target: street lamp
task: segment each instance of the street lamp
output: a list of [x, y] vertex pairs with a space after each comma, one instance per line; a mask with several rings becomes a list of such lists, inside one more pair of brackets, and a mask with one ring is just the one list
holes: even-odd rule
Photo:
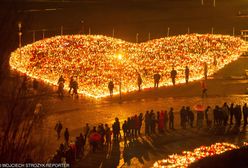
[[44, 40], [45, 36], [45, 31], [47, 30], [43, 29], [42, 30], [42, 37]]
[[81, 29], [83, 35], [84, 33], [84, 20], [81, 20]]
[[33, 44], [36, 40], [34, 39], [36, 39], [35, 30], [33, 30]]
[[[120, 101], [122, 97], [121, 89], [122, 77], [122, 67], [121, 65], [120, 72], [120, 76], [119, 87], [119, 91]], [[122, 55], [120, 54], [118, 54], [118, 59], [121, 63], [122, 59]]]
[[22, 23], [20, 22], [18, 22], [18, 29], [19, 43], [20, 57], [20, 61], [22, 61], [21, 46], [22, 48], [22, 31], [21, 33]]
[[[119, 67], [120, 65], [119, 72], [119, 93], [120, 101], [121, 103], [122, 95], [122, 73], [124, 65], [125, 64], [126, 64], [128, 60], [124, 57], [123, 58], [123, 54], [120, 53], [117, 55], [114, 56], [118, 59]], [[138, 72], [137, 68], [136, 68], [130, 64], [128, 65], [130, 66]]]
[[21, 40], [22, 34], [21, 30], [22, 26], [22, 23], [20, 21], [18, 24], [18, 29], [19, 29], [18, 33], [19, 37], [19, 48], [21, 48], [22, 44], [22, 38]]
[[64, 30], [63, 26], [63, 24], [60, 29], [61, 35], [62, 37], [63, 33], [63, 28]]
[[170, 34], [170, 27], [168, 27], [167, 30], [167, 38]]

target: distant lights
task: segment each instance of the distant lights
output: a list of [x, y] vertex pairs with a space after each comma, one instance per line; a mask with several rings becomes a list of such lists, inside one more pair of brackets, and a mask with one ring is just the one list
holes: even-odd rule
[[137, 77], [139, 72], [143, 80], [142, 89], [148, 89], [154, 86], [153, 81], [153, 75], [158, 72], [162, 75], [160, 86], [165, 86], [172, 85], [170, 78], [170, 72], [173, 65], [178, 72], [176, 83], [184, 83], [184, 69], [187, 64], [190, 69], [190, 81], [202, 79], [204, 70], [203, 65], [206, 61], [208, 65], [208, 76], [222, 68], [227, 64], [235, 60], [242, 54], [241, 49], [245, 46], [245, 42], [239, 38], [225, 35], [199, 34], [188, 34], [151, 40], [147, 42], [138, 44], [100, 35], [70, 35], [58, 36], [38, 41], [32, 44], [27, 45], [11, 53], [11, 55], [9, 63], [12, 69], [16, 70], [29, 76], [43, 81], [49, 84], [57, 85], [57, 81], [60, 75], [64, 76], [66, 81], [65, 88], [69, 89], [70, 76], [76, 76], [79, 84], [79, 88], [78, 92], [86, 96], [97, 98], [105, 97], [109, 95], [107, 84], [111, 80], [115, 83], [114, 94], [119, 94], [118, 86], [120, 79], [120, 70], [122, 75], [122, 93], [138, 90], [137, 83]]
[[[216, 143], [210, 146], [202, 146], [193, 150], [194, 151], [183, 151], [181, 155], [175, 154], [169, 155], [167, 158], [167, 159], [160, 160], [156, 162], [153, 164], [153, 168], [185, 168], [189, 166], [192, 163], [196, 161], [206, 157], [220, 154], [230, 150], [236, 149], [240, 148], [239, 147], [233, 144], [227, 143]], [[247, 143], [244, 143], [244, 145], [247, 145]]]

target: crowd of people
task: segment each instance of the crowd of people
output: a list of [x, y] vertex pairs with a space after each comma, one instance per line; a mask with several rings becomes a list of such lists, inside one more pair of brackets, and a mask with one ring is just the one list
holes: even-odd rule
[[[73, 76], [70, 78], [69, 85], [69, 89], [68, 94], [72, 96], [73, 97], [74, 95], [77, 99], [79, 97], [78, 94], [78, 83], [76, 79], [77, 78]], [[62, 74], [58, 80], [58, 88], [57, 93], [58, 91], [58, 95], [62, 100], [64, 96], [64, 90], [65, 80]]]
[[[201, 94], [202, 98], [207, 97], [207, 91], [208, 91], [206, 83], [208, 75], [208, 68], [206, 62], [204, 65], [204, 79], [200, 81], [201, 89], [202, 90]], [[160, 80], [162, 77], [159, 73], [155, 73], [153, 77], [154, 81], [154, 88], [158, 88], [159, 86]], [[173, 67], [170, 73], [171, 73], [171, 75], [170, 77], [172, 81], [173, 86], [177, 85], [176, 84], [177, 72]], [[140, 74], [138, 73], [137, 83], [138, 89], [138, 91], [141, 91], [143, 80]], [[188, 84], [190, 74], [190, 70], [188, 66], [186, 66], [185, 69], [185, 83]], [[110, 93], [110, 97], [112, 97], [113, 96], [114, 84], [112, 80], [108, 83], [108, 88]]]
[[[70, 79], [69, 84], [69, 95], [73, 96], [75, 95], [77, 99], [78, 97], [78, 83], [76, 77], [72, 76]], [[64, 86], [66, 81], [65, 80], [63, 76], [64, 75], [61, 75], [58, 80], [57, 85], [58, 83], [58, 88], [57, 93], [58, 91], [58, 95], [62, 100], [64, 96]], [[208, 74], [207, 73], [207, 65], [205, 62], [204, 67], [204, 76], [205, 82], [203, 79], [201, 82], [202, 93], [202, 97], [207, 97], [207, 91], [206, 82]], [[158, 88], [159, 86], [160, 81], [162, 77], [161, 74], [157, 73], [156, 72], [153, 76], [154, 82], [154, 88]], [[171, 78], [173, 86], [177, 85], [176, 84], [177, 72], [177, 70], [172, 67], [170, 78]], [[112, 97], [114, 92], [115, 85], [113, 81], [111, 79], [108, 84], [109, 93], [110, 97]], [[138, 91], [140, 91], [142, 90], [142, 86], [143, 80], [140, 74], [138, 72], [137, 75], [137, 83]], [[186, 66], [185, 69], [185, 83], [188, 84], [190, 74], [190, 70], [188, 66]], [[120, 84], [119, 87], [121, 87]], [[71, 92], [72, 90], [72, 94]]]
[[[91, 126], [87, 123], [83, 129], [83, 132], [76, 138], [74, 142], [71, 139], [68, 128], [64, 128], [64, 143], [62, 143], [56, 153], [50, 161], [56, 163], [62, 162], [71, 164], [85, 155], [84, 149], [86, 144], [88, 143], [92, 152], [94, 153], [98, 151], [110, 150], [112, 143], [118, 143], [123, 139], [125, 144], [129, 141], [136, 139], [140, 136], [149, 136], [157, 134], [162, 134], [167, 132], [170, 130], [175, 131], [174, 123], [175, 113], [172, 107], [168, 110], [163, 110], [155, 112], [154, 110], [146, 111], [144, 115], [142, 113], [129, 117], [121, 124], [118, 117], [116, 117], [111, 129], [108, 124], [100, 124], [97, 126]], [[228, 125], [234, 125], [240, 128], [242, 119], [244, 128], [247, 125], [248, 107], [246, 103], [242, 106], [237, 104], [232, 103], [229, 105], [225, 103], [221, 106], [217, 105], [214, 107], [198, 105], [192, 108], [188, 106], [182, 106], [179, 111], [180, 126], [182, 129], [193, 128], [201, 129], [204, 125], [208, 128], [224, 127]], [[57, 139], [60, 139], [63, 128], [62, 124], [59, 120], [55, 127], [57, 135]]]

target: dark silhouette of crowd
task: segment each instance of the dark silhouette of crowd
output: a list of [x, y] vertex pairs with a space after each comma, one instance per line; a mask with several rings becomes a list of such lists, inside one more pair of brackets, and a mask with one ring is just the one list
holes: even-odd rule
[[213, 118], [214, 125], [222, 126], [226, 126], [228, 123], [229, 120], [229, 124], [232, 125], [233, 125], [235, 120], [235, 126], [241, 126], [241, 122], [243, 117], [243, 126], [245, 126], [247, 125], [247, 121], [248, 109], [246, 102], [243, 106], [239, 105], [234, 105], [233, 103], [229, 106], [228, 107], [227, 103], [224, 103], [222, 107], [219, 107], [217, 104], [213, 110]]
[[[76, 137], [74, 142], [70, 140], [69, 128], [65, 128], [64, 133], [64, 142], [59, 147], [56, 153], [50, 161], [53, 163], [60, 163], [62, 162], [72, 164], [77, 160], [83, 158], [85, 154], [84, 149], [87, 141], [93, 154], [98, 151], [110, 151], [112, 143], [117, 144], [124, 139], [124, 145], [141, 136], [144, 129], [144, 136], [150, 136], [158, 134], [162, 134], [170, 130], [174, 132], [174, 109], [171, 107], [167, 113], [167, 110], [162, 110], [155, 112], [153, 109], [145, 112], [145, 114], [142, 113], [128, 117], [121, 125], [119, 118], [116, 117], [112, 125], [112, 130], [108, 124], [100, 124], [97, 126], [91, 126], [87, 123], [78, 137]], [[247, 126], [248, 108], [246, 103], [242, 106], [234, 103], [230, 104], [225, 103], [221, 106], [217, 105], [213, 108], [209, 106], [199, 109], [192, 108], [188, 106], [182, 106], [179, 111], [180, 125], [182, 129], [193, 128], [201, 129], [205, 126], [207, 128], [213, 128], [224, 127], [228, 125], [233, 125], [236, 127], [240, 127], [243, 120], [243, 127]], [[55, 127], [55, 130], [57, 134], [57, 139], [59, 139], [63, 127], [61, 122], [59, 120]]]
[[[78, 77], [74, 76], [71, 76], [69, 83], [69, 92], [68, 92], [70, 96], [77, 98], [79, 98], [78, 93], [78, 83], [76, 79]], [[64, 95], [64, 86], [66, 81], [65, 80], [63, 76], [62, 74], [58, 80], [57, 85], [58, 83], [58, 89], [57, 91], [59, 98], [63, 99]], [[72, 90], [72, 94], [71, 92]]]

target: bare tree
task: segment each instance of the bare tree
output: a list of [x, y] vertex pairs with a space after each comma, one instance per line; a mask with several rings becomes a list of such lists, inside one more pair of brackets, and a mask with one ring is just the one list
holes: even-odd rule
[[[39, 113], [34, 113], [37, 104], [40, 98], [34, 95], [29, 95], [27, 91], [23, 89], [22, 85], [23, 85], [24, 80], [17, 76], [11, 80], [9, 79], [5, 80], [0, 89], [1, 94], [2, 92], [0, 103], [1, 115], [2, 117], [0, 122], [1, 126], [0, 134], [1, 132], [0, 141], [0, 162], [3, 163], [15, 162], [18, 163], [25, 162], [28, 158], [29, 160], [31, 155], [35, 150], [34, 146], [38, 145], [33, 145], [34, 141], [33, 130], [42, 119], [42, 115]], [[36, 158], [31, 158], [33, 160]]]

